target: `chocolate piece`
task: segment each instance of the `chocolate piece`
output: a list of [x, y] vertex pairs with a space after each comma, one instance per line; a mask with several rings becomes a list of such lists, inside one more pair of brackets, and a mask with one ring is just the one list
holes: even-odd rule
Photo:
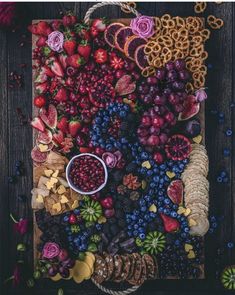
[[105, 260], [107, 267], [107, 276], [105, 280], [107, 281], [108, 280], [111, 278], [114, 271], [114, 261], [113, 256], [106, 254], [105, 256]]
[[92, 276], [95, 281], [100, 284], [104, 281], [107, 277], [108, 272], [106, 263], [104, 259], [100, 256], [96, 254], [95, 255], [95, 259], [96, 257], [94, 268], [94, 272]]

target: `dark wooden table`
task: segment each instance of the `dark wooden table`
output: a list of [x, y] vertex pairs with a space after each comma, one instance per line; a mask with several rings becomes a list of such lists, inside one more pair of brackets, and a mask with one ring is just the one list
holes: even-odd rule
[[[219, 270], [226, 265], [235, 263], [235, 249], [228, 249], [226, 245], [230, 241], [235, 242], [235, 179], [234, 175], [235, 163], [235, 158], [232, 154], [228, 157], [223, 157], [223, 148], [235, 149], [235, 136], [227, 137], [224, 131], [229, 127], [235, 130], [235, 109], [230, 106], [235, 99], [234, 95], [235, 89], [235, 76], [233, 64], [235, 60], [235, 5], [231, 3], [224, 3], [220, 5], [209, 3], [205, 15], [213, 14], [224, 19], [225, 24], [222, 30], [212, 32], [212, 36], [207, 45], [209, 56], [207, 63], [209, 65], [207, 83], [209, 97], [206, 103], [206, 143], [210, 160], [210, 168], [209, 177], [211, 185], [210, 194], [210, 212], [220, 218], [217, 233], [206, 236], [206, 279], [198, 281], [194, 280], [186, 281], [166, 281], [162, 280], [146, 282], [137, 293], [142, 294], [226, 294], [216, 278], [217, 258], [217, 250], [219, 246], [225, 249], [220, 261]], [[26, 26], [34, 19], [51, 19], [60, 17], [60, 12], [69, 9], [75, 12], [80, 18], [84, 17], [86, 11], [93, 3], [86, 2], [82, 3], [71, 3], [67, 2], [55, 3], [40, 2], [42, 3], [23, 3], [19, 5], [21, 16], [20, 22], [24, 24], [14, 33], [0, 30], [0, 97], [1, 101], [0, 110], [0, 232], [0, 294], [4, 294], [2, 282], [12, 273], [16, 257], [16, 246], [19, 240], [19, 236], [13, 234], [11, 221], [9, 215], [11, 211], [16, 217], [31, 217], [30, 202], [30, 191], [32, 187], [32, 164], [30, 154], [32, 146], [32, 128], [28, 125], [22, 127], [16, 114], [16, 108], [21, 108], [24, 113], [30, 115], [32, 102], [31, 82], [31, 44], [29, 43], [21, 47], [22, 35], [26, 33]], [[16, 294], [20, 295], [31, 294], [57, 294], [57, 289], [61, 286], [66, 290], [65, 294], [100, 294], [96, 288], [89, 282], [79, 285], [68, 282], [52, 284], [44, 280], [33, 289], [27, 290], [6, 288], [5, 294]], [[168, 2], [156, 3], [141, 2], [136, 6], [141, 13], [155, 16], [159, 16], [165, 13], [182, 16], [194, 15], [193, 3], [172, 3]], [[23, 72], [25, 84], [23, 88], [15, 89], [8, 89], [8, 75], [15, 70], [19, 73]], [[17, 180], [17, 184], [9, 184], [6, 178], [14, 173], [14, 165], [17, 160], [23, 160], [25, 168], [25, 175]], [[93, 17], [106, 16], [110, 18], [126, 17], [117, 7], [108, 6], [97, 11]], [[229, 175], [229, 182], [225, 184], [220, 184], [216, 182], [217, 173], [222, 170], [226, 170]], [[24, 239], [28, 249], [27, 255], [29, 263], [32, 267], [32, 235], [28, 235]], [[224, 123], [219, 124], [216, 116], [210, 113], [214, 110], [224, 113]], [[29, 201], [24, 204], [18, 201], [17, 197], [22, 194], [26, 195]], [[19, 65], [25, 62], [27, 66], [23, 71]]]

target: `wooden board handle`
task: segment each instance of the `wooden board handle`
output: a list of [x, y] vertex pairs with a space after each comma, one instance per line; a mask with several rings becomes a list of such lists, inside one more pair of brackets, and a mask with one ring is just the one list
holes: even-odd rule
[[102, 3], [98, 3], [89, 8], [85, 15], [84, 20], [85, 24], [88, 24], [90, 22], [90, 18], [93, 12], [98, 8], [109, 5], [115, 5], [125, 9], [126, 10], [132, 13], [137, 16], [139, 15], [138, 11], [134, 8], [124, 3], [120, 2], [100, 2]]

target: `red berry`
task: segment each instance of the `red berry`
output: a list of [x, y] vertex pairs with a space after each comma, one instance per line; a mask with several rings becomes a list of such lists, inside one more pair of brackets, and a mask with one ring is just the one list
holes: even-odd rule
[[44, 107], [46, 103], [46, 99], [45, 96], [40, 95], [34, 98], [34, 105], [39, 108], [43, 107], [43, 105]]

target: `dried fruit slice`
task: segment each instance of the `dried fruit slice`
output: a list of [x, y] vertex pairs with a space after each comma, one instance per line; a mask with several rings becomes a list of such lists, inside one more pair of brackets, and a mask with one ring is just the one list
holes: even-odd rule
[[145, 251], [153, 255], [153, 254], [157, 254], [163, 251], [166, 241], [164, 234], [161, 234], [163, 233], [157, 231], [153, 231], [148, 233], [145, 240], [143, 242], [143, 247]]
[[31, 122], [31, 126], [36, 129], [42, 132], [46, 131], [45, 130], [45, 126], [43, 122], [39, 117], [35, 117]]
[[125, 26], [121, 23], [113, 23], [109, 25], [106, 29], [104, 33], [104, 38], [107, 43], [112, 47], [115, 47], [115, 33], [121, 28]]
[[180, 226], [179, 222], [175, 219], [168, 216], [164, 214], [160, 213], [160, 215], [162, 219], [164, 224], [164, 228], [166, 232], [173, 232], [178, 230]]
[[192, 95], [188, 95], [186, 100], [185, 100], [183, 105], [184, 109], [180, 114], [179, 112], [178, 120], [182, 121], [185, 120], [189, 119], [196, 115], [199, 112], [200, 108], [200, 103], [196, 101], [196, 97]]
[[189, 155], [191, 151], [191, 145], [189, 139], [184, 136], [180, 134], [176, 134], [176, 135], [171, 136], [168, 140], [165, 146], [165, 151], [167, 155], [167, 157], [173, 160], [181, 160], [186, 159]]
[[123, 52], [124, 52], [125, 42], [126, 44], [127, 39], [134, 35], [131, 28], [132, 27], [126, 26], [122, 28], [121, 28], [116, 32], [114, 40], [115, 42], [115, 47], [119, 50]]
[[136, 82], [132, 82], [132, 77], [129, 75], [124, 75], [118, 80], [116, 84], [115, 89], [118, 94], [122, 96], [128, 94], [129, 94], [135, 91], [136, 87]]
[[233, 265], [226, 267], [223, 271], [221, 277], [221, 282], [226, 289], [231, 290], [235, 290], [235, 265]]
[[43, 144], [47, 144], [51, 143], [52, 139], [52, 133], [49, 129], [45, 129], [45, 131], [43, 132], [39, 132], [37, 137], [37, 141]]
[[168, 196], [174, 204], [178, 204], [178, 205], [182, 203], [183, 199], [183, 182], [180, 180], [173, 180], [169, 185], [167, 189], [167, 194]]
[[51, 129], [55, 129], [57, 125], [57, 111], [55, 106], [51, 104], [50, 104], [47, 109], [44, 107], [40, 109], [39, 114], [40, 117], [45, 124]]
[[58, 130], [57, 133], [54, 133], [53, 136], [52, 140], [55, 145], [57, 146], [61, 146], [64, 141], [64, 133], [60, 130]]
[[32, 150], [31, 152], [31, 156], [33, 160], [34, 161], [38, 163], [41, 163], [46, 161], [48, 153], [46, 152], [41, 152], [36, 145]]
[[141, 45], [135, 50], [134, 58], [137, 65], [141, 70], [147, 67], [148, 66], [147, 57], [145, 53], [144, 52], [145, 44]]
[[146, 40], [137, 36], [132, 36], [127, 39], [127, 40], [124, 47], [124, 52], [127, 57], [133, 60], [135, 60], [135, 52], [138, 47], [146, 44]]

